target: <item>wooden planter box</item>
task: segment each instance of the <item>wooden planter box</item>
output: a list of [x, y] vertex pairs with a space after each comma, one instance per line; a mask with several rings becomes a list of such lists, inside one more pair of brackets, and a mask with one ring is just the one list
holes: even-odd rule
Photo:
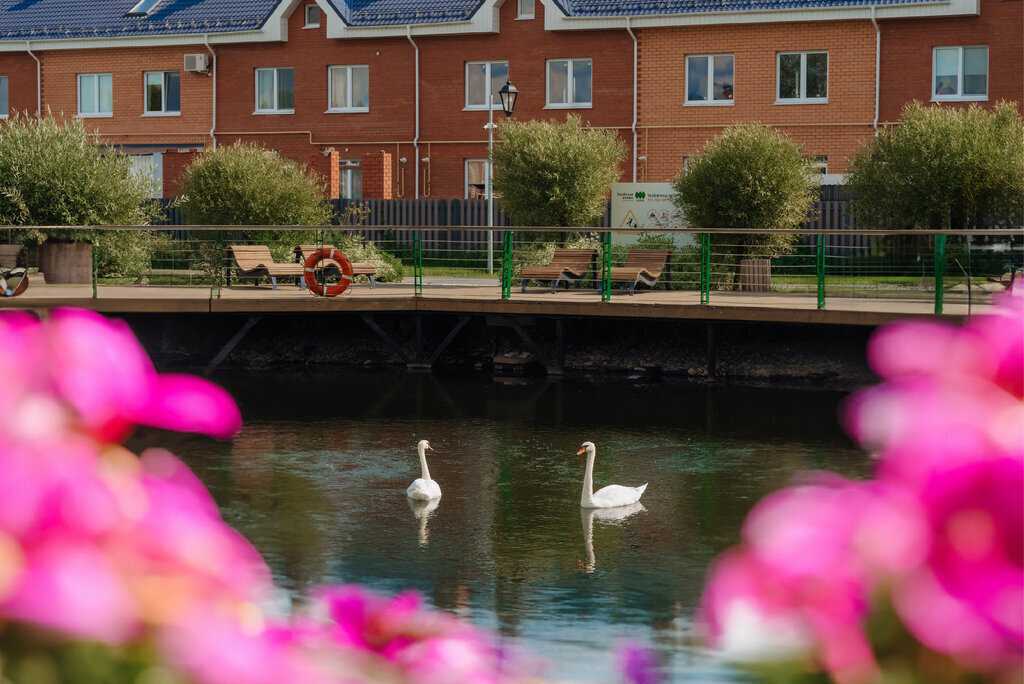
[[87, 242], [45, 242], [40, 246], [39, 259], [39, 268], [43, 275], [47, 284], [92, 284], [92, 245]]
[[740, 262], [740, 291], [747, 291], [766, 292], [770, 291], [771, 275], [771, 261], [768, 259], [742, 259]]

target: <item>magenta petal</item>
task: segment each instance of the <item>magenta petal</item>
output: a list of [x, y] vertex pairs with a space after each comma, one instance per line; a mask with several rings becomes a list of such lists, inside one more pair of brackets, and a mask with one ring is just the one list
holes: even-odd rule
[[127, 325], [120, 321], [110, 321], [93, 312], [75, 309], [58, 309], [47, 322], [51, 375], [61, 397], [75, 408], [88, 430], [101, 441], [113, 442], [120, 441], [131, 427], [132, 417], [140, 413], [149, 402], [155, 383], [156, 373], [148, 357]]
[[210, 382], [196, 376], [173, 374], [162, 374], [156, 378], [156, 389], [150, 401], [136, 419], [141, 423], [171, 430], [201, 433], [224, 439], [232, 437], [241, 428], [241, 417], [236, 403], [226, 391]]

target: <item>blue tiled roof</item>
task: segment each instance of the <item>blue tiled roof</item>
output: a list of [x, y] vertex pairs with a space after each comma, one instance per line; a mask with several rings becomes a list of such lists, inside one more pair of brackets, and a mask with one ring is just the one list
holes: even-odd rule
[[484, 0], [328, 0], [345, 23], [351, 26], [377, 26], [419, 24], [446, 23], [469, 21], [480, 7]]
[[577, 17], [600, 17], [665, 15], [749, 11], [766, 11], [868, 7], [872, 5], [900, 5], [935, 1], [931, 0], [553, 0], [566, 15]]
[[219, 33], [260, 29], [280, 0], [163, 0], [149, 16], [127, 16], [128, 12], [136, 6], [139, 0], [0, 0], [0, 41], [90, 38], [108, 38], [181, 34]]

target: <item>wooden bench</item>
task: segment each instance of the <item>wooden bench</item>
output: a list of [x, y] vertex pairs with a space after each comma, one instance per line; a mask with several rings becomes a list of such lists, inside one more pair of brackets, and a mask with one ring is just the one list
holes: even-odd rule
[[277, 277], [296, 277], [300, 288], [304, 288], [303, 273], [303, 268], [300, 264], [275, 262], [268, 246], [264, 245], [229, 245], [229, 250], [240, 271], [239, 277], [255, 279], [257, 286], [259, 278], [267, 277], [271, 280], [274, 290], [277, 290]]
[[[371, 263], [367, 262], [353, 262], [350, 260], [353, 270], [353, 276], [364, 275], [368, 277], [371, 288], [375, 288], [376, 267]], [[296, 255], [297, 262], [304, 265], [307, 259], [319, 249], [336, 249], [332, 244], [326, 244], [321, 247], [314, 245], [297, 245], [293, 250]], [[325, 259], [321, 263], [325, 269], [332, 268], [340, 271], [339, 265], [333, 259]]]
[[672, 252], [666, 249], [629, 249], [624, 266], [610, 268], [610, 281], [630, 281], [629, 295], [633, 296], [636, 283], [641, 282], [649, 286], [653, 286], [661, 276], [666, 267]]
[[12, 268], [17, 266], [17, 258], [24, 249], [23, 245], [14, 245], [0, 244], [0, 268]]
[[556, 293], [558, 283], [562, 281], [578, 283], [590, 269], [597, 254], [597, 249], [571, 248], [556, 248], [549, 265], [545, 266], [530, 266], [524, 267], [521, 274], [522, 280], [522, 292], [526, 291], [527, 281], [531, 279], [538, 280], [550, 280], [552, 284], [552, 293]]

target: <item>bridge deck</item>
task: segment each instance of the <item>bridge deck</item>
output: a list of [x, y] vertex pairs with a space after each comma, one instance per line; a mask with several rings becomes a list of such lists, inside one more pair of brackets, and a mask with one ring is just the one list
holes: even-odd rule
[[[510, 300], [501, 300], [499, 285], [439, 286], [426, 285], [418, 298], [409, 284], [379, 284], [375, 290], [359, 283], [337, 298], [318, 298], [288, 283], [273, 291], [268, 284], [257, 287], [248, 284], [221, 288], [220, 297], [211, 299], [208, 287], [102, 285], [95, 300], [89, 285], [48, 285], [33, 281], [29, 289], [17, 298], [0, 298], [0, 308], [47, 309], [62, 306], [75, 306], [108, 313], [212, 313], [421, 312], [586, 317], [676, 319], [860, 325], [876, 325], [900, 318], [934, 316], [934, 301], [924, 291], [915, 299], [891, 297], [827, 297], [825, 309], [818, 310], [814, 294], [727, 292], [712, 291], [709, 305], [701, 305], [698, 291], [644, 291], [630, 297], [626, 291], [613, 291], [610, 302], [602, 302], [596, 290], [561, 290], [553, 295], [548, 288], [532, 288], [526, 293], [514, 292]], [[943, 318], [961, 319], [970, 313], [966, 296], [958, 294], [945, 300]], [[987, 310], [992, 293], [976, 292], [973, 297], [970, 314]]]

